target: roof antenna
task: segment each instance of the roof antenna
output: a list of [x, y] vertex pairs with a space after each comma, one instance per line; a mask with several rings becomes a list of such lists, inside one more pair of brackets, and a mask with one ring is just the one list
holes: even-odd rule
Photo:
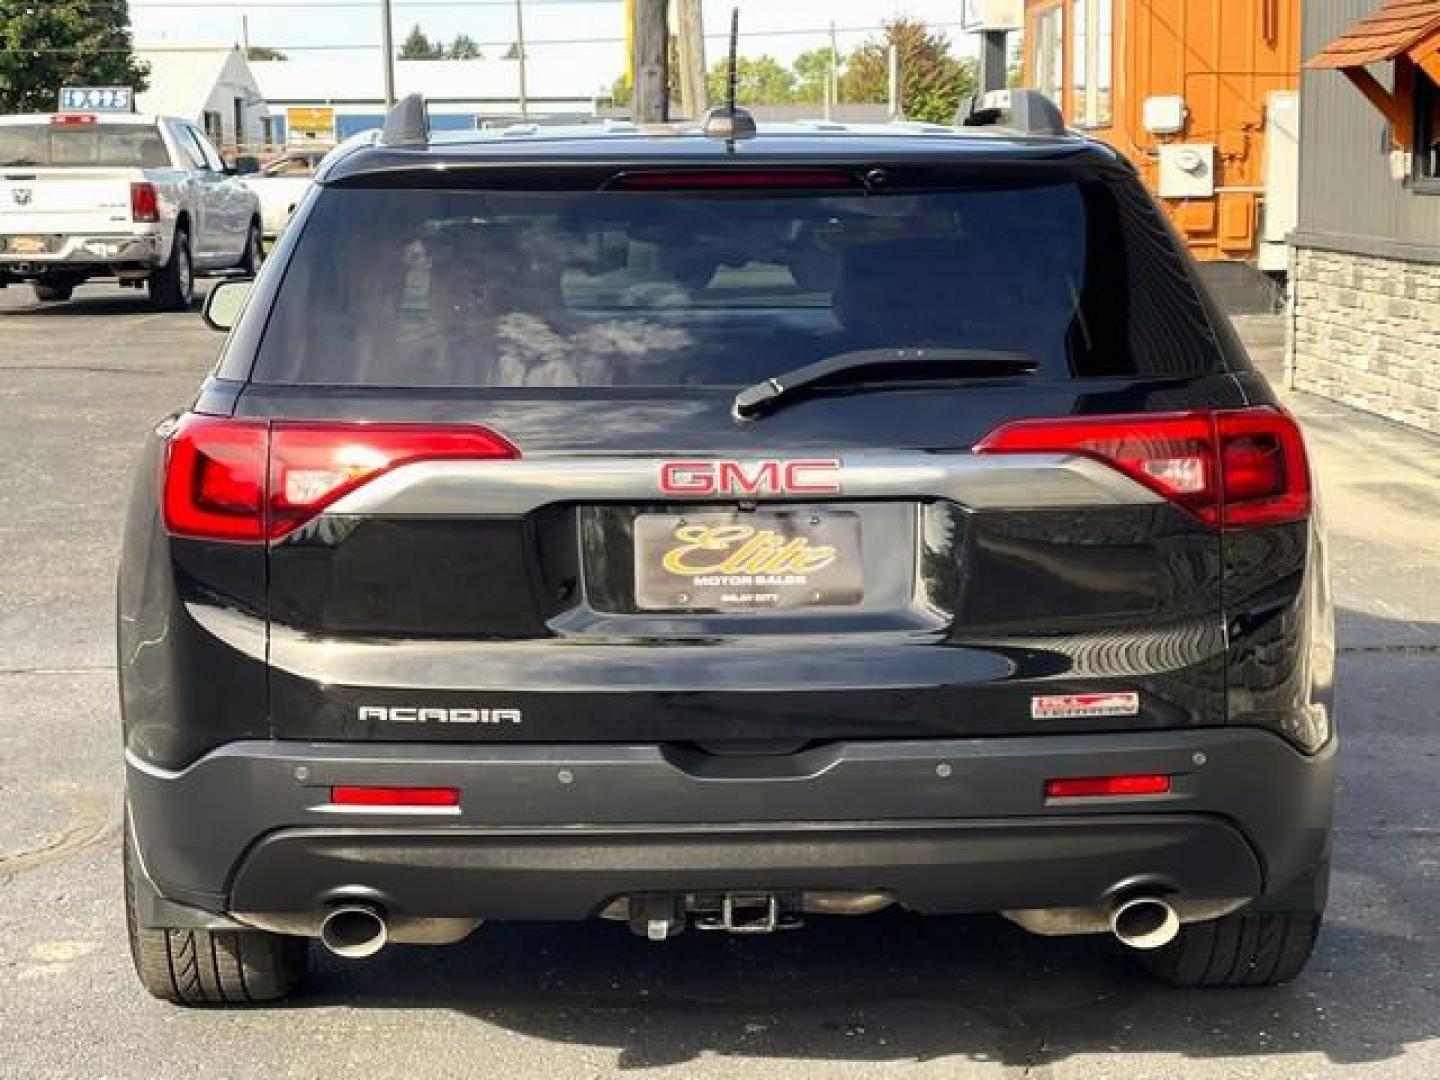
[[727, 80], [726, 105], [708, 110], [703, 126], [703, 132], [708, 137], [725, 139], [732, 146], [736, 140], [753, 137], [758, 132], [754, 117], [747, 111], [738, 107], [738, 42], [739, 12], [738, 7], [732, 9], [729, 56], [727, 66]]

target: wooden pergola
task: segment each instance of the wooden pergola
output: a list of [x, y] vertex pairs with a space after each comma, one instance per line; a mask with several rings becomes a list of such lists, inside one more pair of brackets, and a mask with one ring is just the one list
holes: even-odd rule
[[[1422, 72], [1440, 86], [1440, 0], [1386, 0], [1379, 11], [1358, 23], [1305, 65], [1309, 68], [1340, 70], [1390, 123], [1396, 147], [1405, 148], [1412, 146], [1415, 130], [1415, 82], [1417, 72]], [[1368, 69], [1369, 64], [1394, 63], [1393, 90], [1388, 90]]]

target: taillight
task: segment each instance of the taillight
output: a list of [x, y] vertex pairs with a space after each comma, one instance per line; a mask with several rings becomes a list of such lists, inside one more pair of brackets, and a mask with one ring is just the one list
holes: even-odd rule
[[1171, 777], [1164, 774], [1133, 774], [1099, 777], [1060, 778], [1048, 780], [1045, 785], [1046, 798], [1072, 798], [1117, 797], [1164, 794], [1171, 790]]
[[157, 191], [154, 185], [148, 182], [135, 182], [130, 185], [131, 213], [133, 221], [139, 223], [153, 223], [159, 221], [159, 207]]
[[69, 113], [52, 116], [51, 121], [52, 126], [80, 126], [93, 125], [98, 121], [95, 114], [79, 114]]
[[478, 426], [260, 421], [237, 420], [188, 414], [180, 419], [170, 437], [163, 490], [164, 521], [172, 535], [252, 543], [282, 538], [357, 487], [401, 465], [422, 460], [451, 459], [509, 459], [519, 456], [515, 448], [498, 434]]
[[1230, 528], [1304, 520], [1310, 514], [1311, 498], [1307, 457], [1296, 421], [1279, 408], [1262, 407], [1252, 409], [1025, 420], [1009, 423], [992, 432], [975, 447], [976, 453], [1077, 453], [1096, 458], [1180, 505], [1208, 524]]
[[258, 542], [264, 538], [264, 483], [268, 425], [261, 421], [240, 421], [189, 414], [181, 419], [170, 436], [163, 488], [163, 513], [167, 530], [176, 535], [241, 542]]

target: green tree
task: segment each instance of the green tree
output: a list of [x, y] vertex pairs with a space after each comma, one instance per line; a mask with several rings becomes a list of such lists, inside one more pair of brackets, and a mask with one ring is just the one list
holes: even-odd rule
[[247, 59], [251, 61], [284, 61], [289, 58], [285, 53], [275, 48], [263, 46], [251, 46], [247, 52]]
[[128, 86], [139, 92], [147, 88], [148, 66], [133, 58], [128, 2], [121, 0], [0, 0], [0, 112], [50, 111], [55, 109], [61, 85]]
[[633, 86], [627, 76], [623, 74], [616, 78], [609, 91], [609, 99], [612, 106], [619, 108], [630, 106], [633, 96]]
[[453, 60], [471, 60], [483, 58], [480, 48], [474, 39], [467, 34], [461, 33], [454, 38], [446, 51], [446, 58]]
[[973, 60], [951, 56], [949, 38], [922, 23], [901, 17], [886, 23], [883, 35], [869, 40], [856, 49], [847, 60], [841, 91], [842, 100], [853, 102], [884, 102], [888, 99], [890, 47], [898, 46], [900, 65], [900, 103], [903, 114], [908, 118], [947, 124], [953, 123], [961, 102], [974, 93], [977, 83], [976, 65]]
[[399, 52], [399, 58], [403, 60], [432, 60], [444, 58], [444, 45], [438, 42], [432, 43], [416, 23], [403, 42]]
[[[795, 78], [793, 100], [798, 103], [809, 104], [822, 104], [825, 98], [825, 87], [831, 75], [832, 53], [830, 47], [826, 46], [806, 51], [797, 56], [792, 65]], [[842, 54], [838, 59], [837, 65], [840, 76], [843, 80], [846, 59]]]
[[[740, 57], [737, 63], [737, 100], [740, 105], [768, 105], [787, 104], [794, 101], [796, 74], [769, 55], [754, 58]], [[716, 105], [722, 104], [727, 100], [728, 60], [721, 60], [712, 66], [708, 74], [708, 91], [711, 102]]]

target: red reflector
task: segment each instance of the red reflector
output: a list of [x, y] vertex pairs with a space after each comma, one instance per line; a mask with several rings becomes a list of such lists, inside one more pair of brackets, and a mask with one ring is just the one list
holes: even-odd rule
[[1230, 527], [1298, 521], [1309, 517], [1311, 502], [1308, 465], [1301, 434], [1293, 419], [1280, 408], [1262, 407], [1242, 410], [1075, 417], [1016, 421], [998, 428], [975, 446], [976, 453], [1077, 453], [1098, 459], [1186, 509], [1209, 524]]
[[478, 426], [251, 421], [186, 414], [170, 436], [163, 489], [164, 521], [171, 534], [203, 539], [256, 542], [281, 538], [354, 489], [401, 465], [422, 460], [453, 459], [514, 459], [519, 452], [500, 435]]
[[619, 175], [610, 185], [611, 190], [689, 190], [824, 189], [859, 188], [864, 185], [853, 174], [840, 170], [816, 169], [786, 170], [742, 169], [630, 172]]
[[336, 786], [331, 788], [330, 800], [333, 805], [388, 807], [442, 807], [459, 806], [461, 793], [455, 788]]
[[64, 114], [51, 117], [52, 126], [67, 126], [90, 125], [96, 123], [97, 117], [92, 114]]
[[146, 182], [134, 182], [130, 186], [132, 220], [141, 223], [152, 223], [159, 221], [159, 208], [157, 191], [153, 184]]
[[1163, 774], [1138, 774], [1104, 777], [1064, 778], [1047, 780], [1045, 787], [1046, 798], [1064, 798], [1149, 795], [1168, 793], [1171, 788], [1171, 777]]

